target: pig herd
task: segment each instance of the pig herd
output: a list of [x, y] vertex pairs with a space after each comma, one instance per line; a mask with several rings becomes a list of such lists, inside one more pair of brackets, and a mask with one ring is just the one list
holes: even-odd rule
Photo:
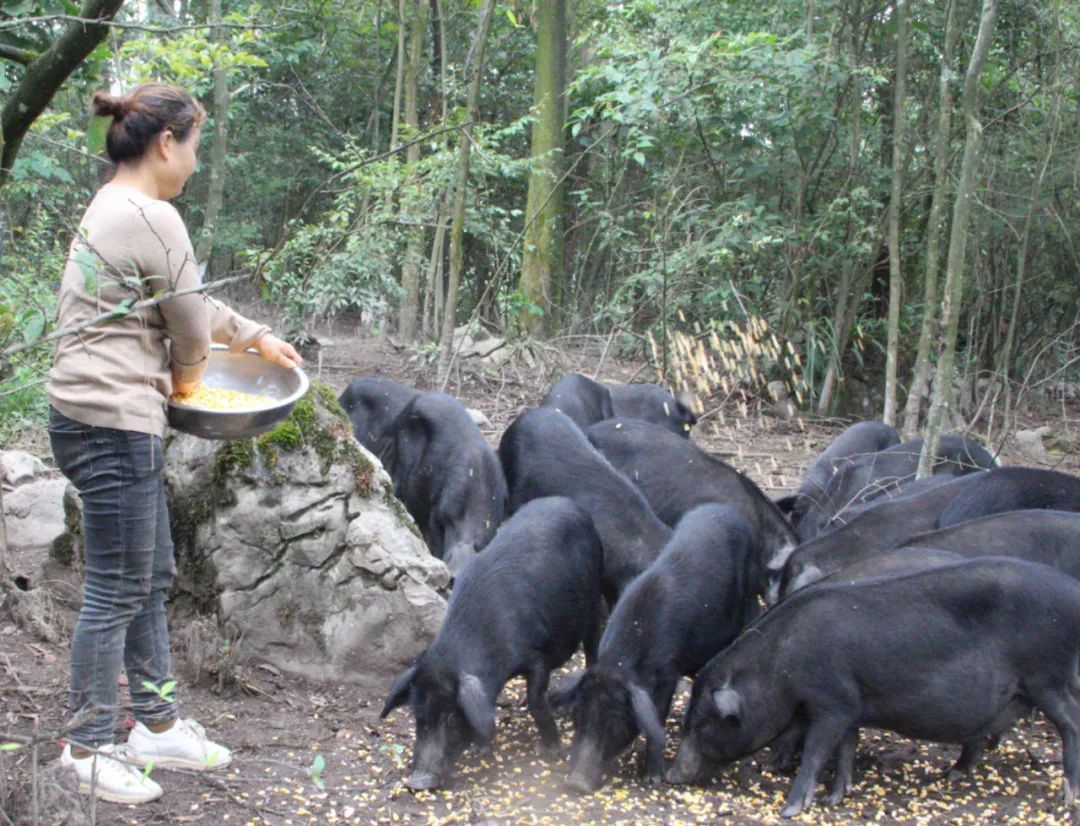
[[[1002, 466], [974, 439], [943, 436], [929, 477], [914, 481], [922, 440], [902, 442], [894, 429], [879, 422], [857, 422], [831, 442], [794, 493], [773, 502], [747, 477], [697, 447], [688, 437], [696, 419], [687, 405], [656, 385], [609, 386], [569, 373], [512, 423], [493, 452], [460, 402], [442, 393], [420, 392], [383, 378], [358, 379], [340, 396], [359, 440], [380, 458], [433, 553], [447, 562], [454, 580], [445, 620], [434, 642], [391, 686], [382, 714], [408, 704], [417, 729], [409, 787], [429, 790], [445, 783], [465, 749], [489, 750], [495, 733], [495, 700], [511, 677], [525, 677], [528, 709], [550, 754], [561, 746], [554, 714], [567, 711], [573, 727], [567, 786], [584, 794], [596, 790], [640, 734], [645, 741], [645, 782], [704, 783], [726, 765], [771, 745], [775, 763], [799, 767], [782, 814], [791, 817], [810, 807], [823, 769], [835, 762], [827, 800], [837, 804], [850, 789], [860, 727], [873, 727], [962, 747], [953, 773], [967, 772], [1018, 718], [1039, 709], [1061, 735], [1065, 804], [1078, 804], [1080, 769], [1080, 479], [1063, 472]], [[665, 767], [666, 722], [680, 677], [693, 679], [675, 761]], [[548, 680], [581, 647], [586, 666], [552, 689]]]

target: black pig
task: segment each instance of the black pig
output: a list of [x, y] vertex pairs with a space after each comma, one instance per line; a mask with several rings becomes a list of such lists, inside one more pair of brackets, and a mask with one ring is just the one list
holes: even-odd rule
[[640, 492], [596, 451], [578, 427], [564, 414], [550, 407], [536, 407], [523, 412], [504, 433], [498, 450], [507, 482], [512, 510], [537, 497], [558, 495], [571, 497], [591, 517], [604, 548], [603, 574], [605, 585], [605, 595], [610, 605], [626, 585], [655, 559], [670, 535], [670, 530], [654, 514]]
[[680, 676], [693, 675], [716, 653], [733, 640], [756, 611], [757, 578], [762, 575], [757, 565], [752, 533], [738, 510], [710, 503], [688, 512], [658, 558], [630, 584], [613, 609], [600, 643], [597, 662], [552, 694], [555, 705], [571, 704], [574, 729], [568, 784], [577, 791], [588, 792], [598, 788], [612, 760], [629, 747], [639, 732], [644, 732], [647, 743], [645, 775], [650, 782], [659, 783], [663, 776], [664, 724]]
[[390, 428], [383, 460], [394, 484], [394, 491], [416, 521], [432, 553], [445, 562], [455, 576], [473, 556], [490, 541], [506, 513], [507, 496], [506, 485], [498, 459], [462, 405], [455, 399], [443, 393], [425, 392], [418, 395], [405, 406]]
[[1064, 802], [1073, 806], [1080, 784], [1080, 637], [1080, 583], [1040, 564], [989, 556], [904, 575], [813, 588], [792, 597], [762, 617], [733, 644], [706, 665], [694, 683], [682, 741], [667, 779], [685, 783], [703, 778], [723, 764], [753, 753], [795, 727], [805, 728], [802, 762], [781, 815], [794, 816], [811, 805], [820, 770], [835, 752], [838, 765], [830, 799], [838, 802], [849, 788], [859, 726], [883, 727], [914, 738], [982, 746], [1030, 706], [1041, 709], [1063, 738]]
[[429, 789], [443, 785], [456, 759], [470, 744], [490, 745], [495, 730], [495, 700], [505, 683], [514, 676], [526, 677], [528, 705], [546, 747], [555, 748], [560, 740], [546, 694], [551, 671], [568, 661], [580, 644], [585, 643], [587, 661], [594, 659], [599, 619], [601, 547], [588, 516], [566, 497], [548, 497], [531, 502], [507, 521], [486, 549], [458, 575], [439, 634], [415, 664], [395, 679], [381, 716], [408, 702], [414, 714], [417, 734], [409, 786], [414, 789]]

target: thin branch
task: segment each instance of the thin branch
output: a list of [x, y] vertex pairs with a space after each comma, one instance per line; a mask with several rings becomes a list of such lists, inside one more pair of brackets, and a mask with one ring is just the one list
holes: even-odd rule
[[28, 65], [40, 55], [30, 50], [20, 48], [6, 44], [0, 44], [0, 57], [23, 65]]
[[80, 332], [92, 326], [123, 317], [142, 309], [156, 306], [169, 299], [180, 296], [199, 293], [210, 293], [230, 284], [248, 279], [246, 274], [217, 280], [209, 283], [183, 289], [165, 291], [151, 298], [136, 302], [126, 311], [109, 311], [89, 319], [54, 331], [48, 335], [31, 341], [12, 346], [0, 351], [0, 366], [12, 356], [47, 342]]
[[[108, 25], [113, 28], [160, 34], [170, 34], [193, 30], [228, 29], [246, 31], [275, 31], [293, 27], [294, 23], [288, 23], [267, 25], [251, 23], [221, 23], [212, 25], [207, 23], [189, 24], [179, 24], [175, 26], [152, 26], [141, 24], [109, 21]], [[46, 24], [58, 22], [75, 23], [100, 23], [101, 21], [74, 15], [64, 14], [17, 18], [0, 24], [0, 32], [19, 28], [32, 24]]]
[[80, 155], [102, 165], [111, 165], [111, 162], [101, 155], [96, 155], [88, 152], [76, 146], [48, 138], [39, 133], [31, 132], [26, 137], [32, 141], [40, 141], [70, 152]]

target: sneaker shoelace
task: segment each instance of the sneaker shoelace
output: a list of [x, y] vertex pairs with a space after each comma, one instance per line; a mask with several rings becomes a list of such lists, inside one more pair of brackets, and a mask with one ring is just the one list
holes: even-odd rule
[[206, 739], [205, 730], [201, 724], [193, 720], [181, 719], [176, 722], [181, 731], [195, 738], [201, 743], [205, 743]]
[[135, 764], [134, 761], [136, 754], [134, 748], [127, 743], [117, 744], [107, 751], [103, 749], [99, 750], [98, 759], [111, 759], [123, 770], [130, 773], [141, 776], [142, 772]]

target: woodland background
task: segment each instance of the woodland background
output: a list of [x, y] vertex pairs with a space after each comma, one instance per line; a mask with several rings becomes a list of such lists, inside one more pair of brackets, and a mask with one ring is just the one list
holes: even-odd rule
[[830, 415], [856, 394], [874, 399], [864, 416], [883, 416], [913, 434], [924, 426], [932, 390], [939, 421], [977, 421], [992, 440], [1007, 433], [1026, 404], [1070, 397], [1080, 376], [1077, 177], [1080, 173], [1080, 6], [1058, 0], [889, 0], [774, 0], [765, 4], [716, 0], [511, 0], [293, 0], [271, 4], [209, 0], [4, 0], [0, 5], [0, 88], [4, 144], [0, 174], [0, 443], [45, 418], [43, 380], [51, 350], [36, 343], [50, 333], [57, 287], [77, 219], [109, 169], [99, 156], [102, 126], [89, 120], [88, 99], [97, 88], [124, 90], [151, 78], [183, 84], [209, 111], [198, 172], [177, 202], [212, 280], [240, 277], [233, 287], [262, 297], [295, 338], [328, 319], [348, 318], [407, 345], [445, 374], [453, 328], [469, 319], [517, 342], [603, 335], [621, 354], [645, 356], [669, 382], [763, 394], [768, 381], [785, 381], [804, 412]]

